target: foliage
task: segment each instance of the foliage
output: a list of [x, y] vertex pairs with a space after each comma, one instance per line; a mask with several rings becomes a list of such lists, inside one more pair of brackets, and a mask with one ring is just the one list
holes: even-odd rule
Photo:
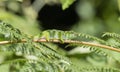
[[[116, 7], [115, 0], [110, 0], [110, 2], [102, 0], [79, 0], [81, 1], [73, 0], [39, 0], [42, 1], [37, 0], [33, 0], [33, 4], [30, 3], [31, 0], [23, 0], [11, 1], [7, 0], [5, 1], [0, 1], [0, 55], [0, 71], [3, 72], [120, 72], [120, 47], [119, 20]], [[46, 4], [50, 4], [51, 5], [60, 3], [62, 7], [60, 7], [64, 10], [74, 3], [74, 2], [78, 2], [76, 4], [76, 11], [78, 14], [80, 18], [79, 22], [73, 25], [70, 31], [65, 31], [53, 29], [50, 29], [42, 31], [42, 27], [38, 28], [38, 24], [42, 24], [36, 20], [38, 15], [39, 10]], [[109, 31], [111, 32], [106, 32], [103, 34], [101, 33], [105, 31]], [[97, 9], [96, 13], [94, 12], [95, 10], [93, 9]], [[65, 43], [65, 47], [61, 46], [62, 45], [64, 45]], [[63, 48], [67, 48], [66, 49], [61, 49]], [[70, 50], [65, 50], [69, 49], [70, 47]], [[98, 11], [99, 15], [97, 13]], [[111, 24], [116, 24], [114, 25]], [[119, 32], [117, 33], [114, 32]]]
[[62, 5], [62, 9], [64, 10], [68, 8], [72, 3], [74, 3], [75, 0], [68, 0], [70, 1], [66, 0], [60, 0], [60, 1]]
[[[59, 43], [65, 43], [67, 39], [68, 40], [72, 40], [70, 41], [68, 41], [71, 45], [72, 43], [71, 41], [74, 40], [76, 41], [75, 38], [85, 37], [88, 38], [93, 38], [91, 39], [95, 41], [101, 42], [101, 40], [95, 37], [87, 35], [86, 36], [82, 34], [71, 31], [52, 30], [48, 30], [44, 31], [38, 36], [33, 38], [33, 37], [30, 37], [23, 33], [19, 30], [15, 28], [9, 24], [5, 23], [1, 21], [0, 24], [0, 28], [1, 40], [2, 40], [1, 42], [6, 40], [9, 41], [10, 41], [8, 45], [2, 45], [0, 51], [6, 53], [6, 52], [10, 52], [11, 54], [9, 58], [2, 62], [1, 61], [1, 65], [5, 65], [3, 64], [9, 65], [9, 70], [12, 71], [26, 72], [30, 71], [35, 72], [43, 71], [48, 72], [70, 72], [89, 71], [97, 71], [101, 72], [105, 71], [109, 72], [113, 71], [117, 71], [119, 72], [119, 69], [112, 67], [114, 68], [105, 68], [104, 66], [100, 68], [98, 67], [87, 67], [87, 64], [82, 64], [86, 67], [78, 66], [73, 66], [77, 64], [75, 64], [70, 62], [69, 58], [61, 54], [55, 49], [47, 45], [47, 43], [43, 43], [42, 41], [39, 43], [34, 42], [34, 40], [33, 39], [37, 40], [44, 39], [49, 42], [54, 42], [54, 40], [58, 40]], [[92, 54], [92, 55], [96, 54], [100, 55], [104, 57], [114, 57], [110, 55], [108, 56], [106, 56], [108, 52], [107, 51], [103, 49], [99, 49], [98, 47], [94, 45], [89, 45], [89, 44], [84, 45], [84, 42], [83, 44], [76, 44], [76, 46], [82, 46], [86, 48], [87, 47], [88, 47]], [[110, 34], [106, 33], [104, 35], [112, 36], [116, 33], [113, 34]], [[116, 34], [117, 36], [115, 37], [120, 37], [120, 36]], [[21, 40], [26, 40], [25, 42]], [[72, 42], [75, 44], [77, 42]], [[76, 68], [76, 67], [78, 67], [77, 71]], [[81, 43], [81, 41], [79, 42]]]
[[[15, 27], [20, 29], [20, 30], [25, 32], [26, 33], [32, 35], [30, 34], [35, 35], [36, 33], [32, 30], [33, 28], [36, 32], [40, 32], [38, 28], [36, 27], [38, 27], [37, 22], [33, 20], [31, 21], [26, 18], [21, 16], [21, 17], [14, 14], [10, 12], [7, 12], [3, 10], [1, 10], [0, 13], [0, 20], [3, 20], [11, 24]], [[29, 28], [25, 29], [26, 25], [28, 27]], [[17, 21], [17, 25], [16, 23]]]
[[[30, 70], [34, 72], [39, 71], [44, 71], [51, 72], [53, 69], [53, 72], [57, 71], [62, 72], [60, 71], [65, 71], [69, 70], [69, 65], [71, 65], [70, 61], [65, 57], [61, 55], [55, 50], [49, 47], [43, 43], [33, 43], [31, 39], [27, 36], [26, 35], [22, 35], [23, 33], [17, 29], [6, 23], [0, 22], [0, 33], [3, 37], [5, 41], [6, 40], [13, 42], [18, 42], [23, 39], [27, 40], [27, 42], [25, 43], [19, 43], [11, 44], [7, 46], [6, 45], [4, 50], [1, 49], [1, 51], [8, 52], [13, 52], [13, 55], [14, 53], [16, 57], [15, 59], [11, 59], [2, 63], [3, 64], [10, 63], [10, 67], [14, 66], [12, 67], [14, 68], [9, 70], [13, 71], [17, 71], [24, 72], [22, 71], [26, 72], [30, 71]], [[17, 67], [16, 65], [18, 65], [18, 69]], [[23, 68], [20, 68], [21, 67]]]

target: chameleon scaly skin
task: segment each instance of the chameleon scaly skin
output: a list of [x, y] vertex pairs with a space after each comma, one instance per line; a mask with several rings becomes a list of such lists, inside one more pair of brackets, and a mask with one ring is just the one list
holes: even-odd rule
[[72, 31], [66, 31], [56, 30], [52, 29], [54, 30], [47, 30], [43, 31], [40, 35], [40, 38], [43, 38], [47, 40], [48, 41], [55, 39], [57, 39], [61, 41], [63, 44], [64, 40], [66, 40], [71, 39], [77, 37], [76, 33]]

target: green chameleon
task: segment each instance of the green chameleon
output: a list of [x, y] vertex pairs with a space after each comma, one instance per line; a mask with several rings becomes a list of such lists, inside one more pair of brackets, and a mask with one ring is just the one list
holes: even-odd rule
[[64, 40], [69, 40], [74, 38], [78, 35], [74, 32], [72, 31], [64, 31], [58, 30], [52, 29], [54, 30], [46, 30], [40, 33], [38, 37], [44, 39], [46, 39], [48, 41], [55, 39], [60, 40], [63, 44]]

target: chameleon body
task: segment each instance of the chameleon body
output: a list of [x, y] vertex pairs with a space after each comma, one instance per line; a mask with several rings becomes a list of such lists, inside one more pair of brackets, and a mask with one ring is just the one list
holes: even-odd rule
[[75, 32], [71, 31], [67, 31], [55, 30], [47, 30], [43, 31], [41, 34], [40, 32], [39, 38], [43, 38], [47, 40], [48, 41], [55, 39], [57, 39], [61, 41], [62, 42], [64, 42], [64, 40], [69, 40], [75, 38], [77, 36]]

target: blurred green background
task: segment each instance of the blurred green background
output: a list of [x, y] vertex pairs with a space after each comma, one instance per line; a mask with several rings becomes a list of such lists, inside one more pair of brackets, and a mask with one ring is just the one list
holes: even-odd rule
[[97, 36], [99, 36], [104, 32], [108, 31], [111, 32], [115, 32], [120, 33], [119, 29], [120, 25], [119, 8], [119, 0], [118, 1], [116, 0], [76, 0], [68, 9], [64, 10], [62, 10], [59, 0], [18, 0], [14, 1], [10, 0], [6, 1], [2, 0], [4, 1], [0, 1], [0, 20], [2, 20], [9, 23], [25, 32], [26, 33], [32, 35], [39, 33], [41, 30], [50, 29], [54, 29], [69, 30], [73, 30], [73, 31], [85, 33]]
[[[78, 32], [89, 34], [94, 36], [101, 37], [101, 34], [104, 32], [113, 32], [120, 33], [120, 0], [76, 0], [70, 7], [63, 11], [60, 3], [59, 0], [9, 0], [3, 1], [5, 0], [0, 0], [0, 20], [11, 24], [15, 27], [20, 29], [23, 32], [31, 36], [34, 35], [39, 34], [42, 30], [51, 29], [70, 30], [72, 30]], [[102, 56], [93, 54], [89, 52], [89, 50], [81, 48], [82, 47], [76, 47], [76, 48], [70, 51], [68, 51], [69, 56], [70, 54], [71, 59], [76, 65], [80, 63], [80, 65], [83, 64], [95, 65], [100, 66], [113, 66], [119, 68], [119, 64], [117, 62], [119, 61], [120, 57], [119, 58], [119, 53], [114, 52], [110, 52], [110, 54], [118, 59], [114, 60], [111, 58], [109, 58], [109, 59]], [[9, 55], [9, 53], [7, 54], [0, 53], [0, 62], [2, 62], [2, 59], [7, 58], [5, 57]], [[4, 70], [4, 66], [6, 70], [9, 68], [4, 65], [0, 67], [1, 72], [5, 72]], [[73, 58], [72, 56], [73, 54]]]

